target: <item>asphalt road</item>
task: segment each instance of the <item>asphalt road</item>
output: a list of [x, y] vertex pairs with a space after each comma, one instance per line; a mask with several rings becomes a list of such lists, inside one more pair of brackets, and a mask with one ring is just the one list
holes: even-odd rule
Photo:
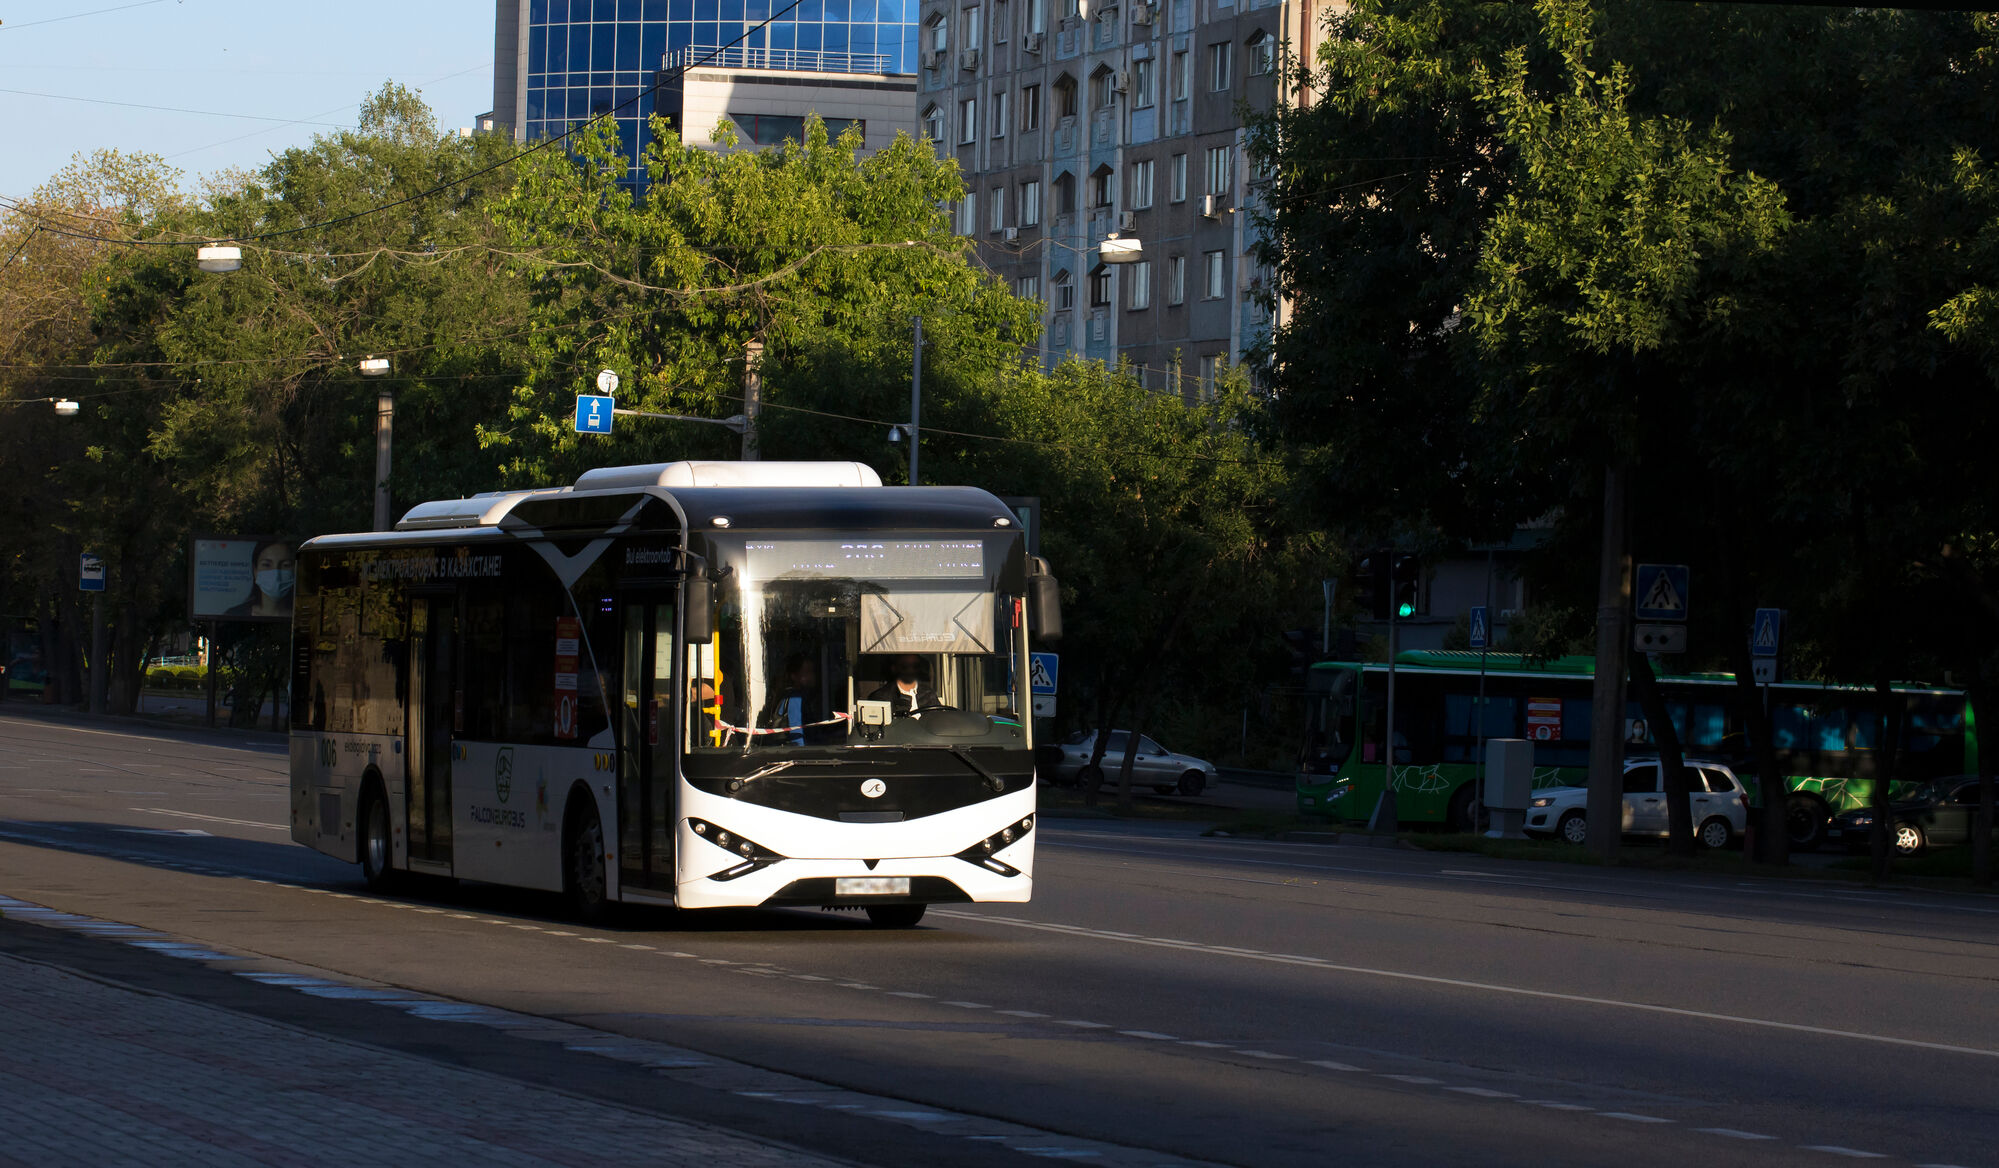
[[[1431, 853], [1203, 839], [1187, 828], [1043, 820], [1033, 904], [936, 909], [915, 932], [873, 932], [852, 915], [796, 911], [632, 915], [610, 930], [566, 924], [546, 901], [488, 887], [438, 885], [388, 901], [364, 894], [355, 870], [288, 842], [284, 748], [274, 740], [53, 721], [0, 709], [0, 894], [335, 976], [582, 1024], [918, 1105], [1202, 1161], [1239, 1165], [1834, 1163], [1863, 1158], [1918, 1165], [1999, 1163], [1999, 899], [1878, 892], [1818, 882], [1739, 881], [1497, 862]], [[852, 1116], [786, 1138], [872, 1163], [937, 1162], [935, 1146], [855, 1138]], [[355, 1002], [325, 1023], [408, 1048], [407, 1021]], [[705, 1119], [755, 1129], [788, 1105], [737, 1101]], [[473, 1058], [427, 1037], [437, 1058]]]

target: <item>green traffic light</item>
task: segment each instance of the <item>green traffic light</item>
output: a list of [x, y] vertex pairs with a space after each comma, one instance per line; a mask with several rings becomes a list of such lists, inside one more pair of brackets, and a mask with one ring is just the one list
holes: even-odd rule
[[1404, 601], [1399, 605], [1398, 612], [1398, 616], [1402, 618], [1408, 618], [1414, 614], [1414, 607], [1412, 602]]

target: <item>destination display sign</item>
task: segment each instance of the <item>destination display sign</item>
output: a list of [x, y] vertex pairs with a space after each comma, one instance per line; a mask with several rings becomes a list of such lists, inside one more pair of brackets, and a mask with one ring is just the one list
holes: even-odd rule
[[842, 578], [904, 580], [985, 578], [985, 546], [978, 540], [756, 540], [746, 543], [746, 573], [755, 580], [775, 580], [791, 578]]

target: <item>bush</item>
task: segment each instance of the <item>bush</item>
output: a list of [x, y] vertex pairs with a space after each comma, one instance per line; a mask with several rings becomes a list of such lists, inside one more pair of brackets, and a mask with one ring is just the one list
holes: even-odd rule
[[147, 685], [152, 688], [159, 689], [167, 689], [176, 688], [178, 681], [178, 674], [174, 670], [167, 668], [158, 668], [149, 672], [147, 676]]
[[204, 669], [196, 667], [183, 667], [173, 670], [176, 687], [187, 689], [200, 689], [205, 685], [206, 673]]

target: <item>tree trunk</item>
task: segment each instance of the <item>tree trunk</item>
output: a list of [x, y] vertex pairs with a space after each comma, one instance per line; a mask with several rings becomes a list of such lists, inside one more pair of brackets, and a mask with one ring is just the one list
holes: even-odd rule
[[1672, 722], [1669, 709], [1657, 683], [1649, 657], [1634, 650], [1630, 655], [1630, 674], [1632, 686], [1644, 712], [1660, 754], [1663, 781], [1662, 793], [1667, 802], [1669, 832], [1667, 850], [1673, 856], [1690, 857], [1696, 852], [1691, 815], [1691, 788], [1677, 729]]
[[1127, 745], [1120, 769], [1117, 806], [1119, 815], [1130, 816], [1135, 810], [1132, 790], [1136, 756], [1138, 752], [1141, 736], [1146, 732], [1152, 703], [1150, 699], [1141, 699], [1141, 703], [1136, 709], [1133, 724], [1127, 735]]
[[1907, 702], [1893, 692], [1886, 674], [1878, 674], [1875, 686], [1882, 721], [1880, 746], [1877, 750], [1877, 767], [1870, 799], [1874, 820], [1870, 840], [1872, 847], [1871, 878], [1876, 883], [1884, 881], [1890, 873], [1892, 856], [1891, 843], [1893, 827], [1891, 787], [1896, 777], [1903, 719]]
[[1621, 836], [1626, 647], [1629, 640], [1627, 619], [1631, 597], [1631, 566], [1626, 544], [1626, 482], [1624, 469], [1612, 465], [1605, 469], [1593, 701], [1586, 811], [1589, 853], [1607, 865], [1615, 863]]
[[1084, 798], [1085, 806], [1093, 809], [1098, 805], [1100, 784], [1096, 777], [1102, 775], [1102, 765], [1107, 749], [1112, 726], [1122, 707], [1122, 697], [1115, 698], [1110, 668], [1106, 667], [1101, 671], [1097, 697], [1097, 716], [1093, 730], [1094, 735], [1090, 759], [1080, 773], [1078, 781], [1085, 787]]

